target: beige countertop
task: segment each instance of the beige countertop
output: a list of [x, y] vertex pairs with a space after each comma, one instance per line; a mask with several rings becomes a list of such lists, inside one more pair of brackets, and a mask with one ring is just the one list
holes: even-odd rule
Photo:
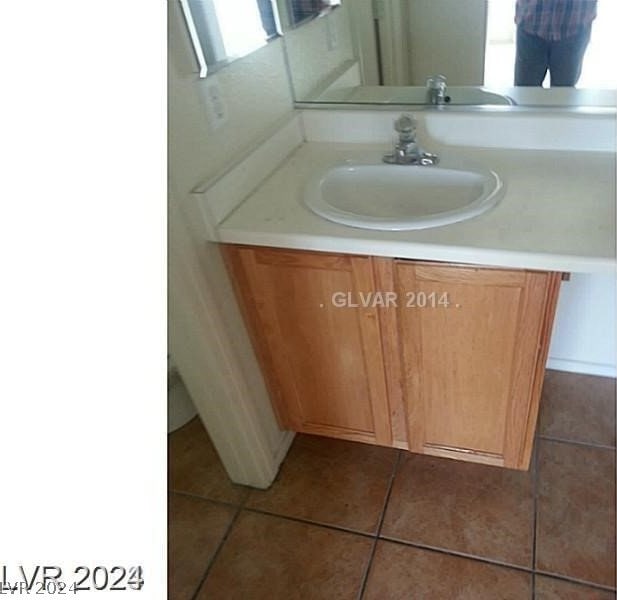
[[498, 205], [484, 214], [469, 220], [441, 227], [412, 231], [376, 231], [339, 225], [316, 215], [303, 205], [304, 185], [315, 173], [348, 159], [363, 159], [373, 155], [377, 163], [388, 148], [382, 144], [362, 144], [309, 142], [302, 145], [267, 179], [218, 226], [218, 237], [222, 242], [454, 262], [510, 267], [574, 272], [616, 272], [615, 221], [615, 154], [610, 152], [586, 152], [455, 147], [432, 144], [428, 150], [478, 163], [495, 171], [505, 183], [505, 195]]

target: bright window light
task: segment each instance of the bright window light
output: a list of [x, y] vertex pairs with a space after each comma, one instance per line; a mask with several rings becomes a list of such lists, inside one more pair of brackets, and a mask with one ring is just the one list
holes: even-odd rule
[[253, 0], [214, 0], [215, 9], [218, 17], [218, 24], [225, 48], [226, 58], [232, 59], [244, 56], [267, 43], [267, 35], [263, 27], [257, 3]]
[[617, 2], [613, 0], [598, 0], [598, 14], [593, 24], [590, 42], [585, 55], [581, 77], [576, 87], [581, 88], [601, 88], [608, 89], [617, 88], [617, 71], [612, 62], [617, 52], [617, 37], [615, 33], [615, 26], [617, 22]]

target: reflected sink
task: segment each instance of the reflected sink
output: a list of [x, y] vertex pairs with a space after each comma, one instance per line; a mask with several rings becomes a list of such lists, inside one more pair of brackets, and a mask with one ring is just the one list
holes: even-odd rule
[[[340, 102], [362, 104], [366, 103], [391, 104], [408, 104], [427, 105], [427, 92], [426, 87], [410, 86], [353, 86], [326, 90], [319, 97], [310, 100], [318, 102], [331, 103]], [[485, 88], [470, 86], [449, 86], [447, 88], [447, 102], [442, 108], [449, 106], [508, 105], [516, 104], [514, 100], [508, 96], [493, 92]]]
[[307, 183], [304, 193], [304, 203], [314, 212], [324, 218], [337, 223], [358, 228], [392, 231], [425, 229], [454, 223], [478, 216], [496, 205], [503, 195], [503, 183], [494, 171], [475, 166], [468, 169], [460, 164], [443, 161], [436, 166], [398, 165], [375, 162], [371, 164], [350, 161], [334, 166], [315, 176]]

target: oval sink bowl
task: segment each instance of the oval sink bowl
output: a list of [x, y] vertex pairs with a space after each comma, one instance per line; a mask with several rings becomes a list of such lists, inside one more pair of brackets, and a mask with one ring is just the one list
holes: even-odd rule
[[485, 212], [497, 204], [502, 195], [503, 183], [493, 171], [477, 168], [469, 169], [443, 163], [435, 166], [395, 165], [376, 162], [372, 164], [356, 164], [348, 162], [331, 168], [312, 178], [305, 188], [304, 201], [311, 210], [325, 219], [349, 226], [368, 229], [396, 231], [422, 229], [447, 225], [472, 218]]

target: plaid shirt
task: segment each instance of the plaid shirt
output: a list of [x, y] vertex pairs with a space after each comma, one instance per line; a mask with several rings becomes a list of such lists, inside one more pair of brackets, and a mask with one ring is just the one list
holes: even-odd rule
[[597, 0], [516, 0], [515, 23], [528, 33], [547, 40], [556, 41], [574, 36], [585, 26], [590, 24], [596, 16], [597, 6]]

